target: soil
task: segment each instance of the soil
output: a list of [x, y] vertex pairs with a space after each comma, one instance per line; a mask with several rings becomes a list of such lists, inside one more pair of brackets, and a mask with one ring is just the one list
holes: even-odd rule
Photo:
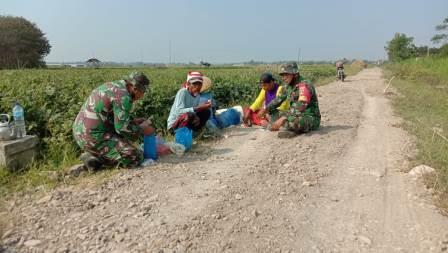
[[317, 88], [322, 112], [322, 124], [319, 130], [290, 139], [278, 139], [276, 133], [257, 128], [234, 127], [226, 131], [226, 138], [199, 145], [183, 157], [170, 156], [161, 158], [157, 165], [137, 170], [123, 170], [101, 185], [85, 187], [73, 186], [60, 187], [43, 196], [28, 195], [13, 200], [7, 205], [8, 212], [13, 218], [1, 241], [0, 251], [9, 252], [438, 252], [448, 251], [448, 219], [440, 214], [431, 201], [431, 194], [420, 181], [403, 172], [414, 149], [410, 137], [399, 127], [401, 120], [393, 114], [389, 100], [383, 93], [385, 85], [380, 68], [365, 69], [355, 76], [348, 77], [345, 82], [336, 82]]

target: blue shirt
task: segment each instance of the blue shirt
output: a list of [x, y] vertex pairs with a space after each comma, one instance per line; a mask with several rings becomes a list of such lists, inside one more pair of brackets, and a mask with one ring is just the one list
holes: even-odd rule
[[171, 108], [169, 116], [167, 122], [167, 126], [169, 130], [176, 121], [182, 114], [190, 112], [194, 112], [194, 107], [198, 106], [199, 104], [200, 96], [195, 96], [191, 95], [189, 91], [185, 88], [181, 88], [177, 93], [173, 104]]

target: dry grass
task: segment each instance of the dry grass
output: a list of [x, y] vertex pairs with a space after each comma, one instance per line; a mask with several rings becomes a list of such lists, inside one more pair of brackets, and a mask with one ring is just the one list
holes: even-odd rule
[[[448, 69], [448, 61], [445, 59], [430, 59], [417, 62], [408, 62], [392, 65], [387, 68], [392, 72], [388, 74], [398, 76], [392, 83], [401, 96], [395, 96], [393, 102], [395, 110], [400, 116], [406, 120], [404, 127], [410, 133], [415, 136], [415, 142], [418, 152], [411, 164], [425, 164], [434, 168], [437, 172], [434, 176], [425, 178], [425, 183], [433, 192], [438, 205], [447, 215], [448, 211], [448, 142], [446, 138], [448, 135], [448, 118], [447, 114], [448, 104], [448, 90], [444, 88], [448, 86], [448, 77], [445, 72], [441, 71], [441, 65], [445, 65], [445, 70]], [[418, 74], [413, 71], [418, 63], [420, 66]], [[431, 82], [427, 81], [431, 78]]]

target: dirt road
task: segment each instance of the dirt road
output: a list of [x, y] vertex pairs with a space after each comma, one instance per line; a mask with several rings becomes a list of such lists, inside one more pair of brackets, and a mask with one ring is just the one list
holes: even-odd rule
[[275, 134], [259, 129], [235, 128], [228, 131], [229, 138], [198, 147], [184, 158], [163, 158], [158, 166], [140, 170], [124, 171], [101, 186], [81, 189], [73, 187], [60, 188], [37, 200], [30, 196], [9, 204], [9, 212], [15, 215], [13, 229], [7, 231], [1, 242], [6, 252], [440, 252], [448, 250], [448, 219], [440, 215], [431, 203], [430, 195], [420, 183], [401, 171], [406, 164], [406, 156], [412, 152], [409, 138], [399, 127], [400, 120], [393, 116], [388, 99], [383, 96], [384, 82], [381, 78], [381, 69], [366, 69], [343, 83], [333, 83], [318, 89], [323, 118], [321, 130], [286, 140], [277, 139]]

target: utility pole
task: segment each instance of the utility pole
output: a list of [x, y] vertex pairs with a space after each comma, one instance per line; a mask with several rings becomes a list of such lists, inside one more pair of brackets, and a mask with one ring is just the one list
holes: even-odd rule
[[169, 40], [169, 63], [171, 66], [171, 40]]
[[144, 64], [144, 60], [143, 51], [140, 47], [140, 60], [142, 64]]
[[301, 55], [301, 47], [300, 49], [299, 47], [298, 52], [297, 64], [300, 65], [300, 61], [301, 57], [300, 59]]

